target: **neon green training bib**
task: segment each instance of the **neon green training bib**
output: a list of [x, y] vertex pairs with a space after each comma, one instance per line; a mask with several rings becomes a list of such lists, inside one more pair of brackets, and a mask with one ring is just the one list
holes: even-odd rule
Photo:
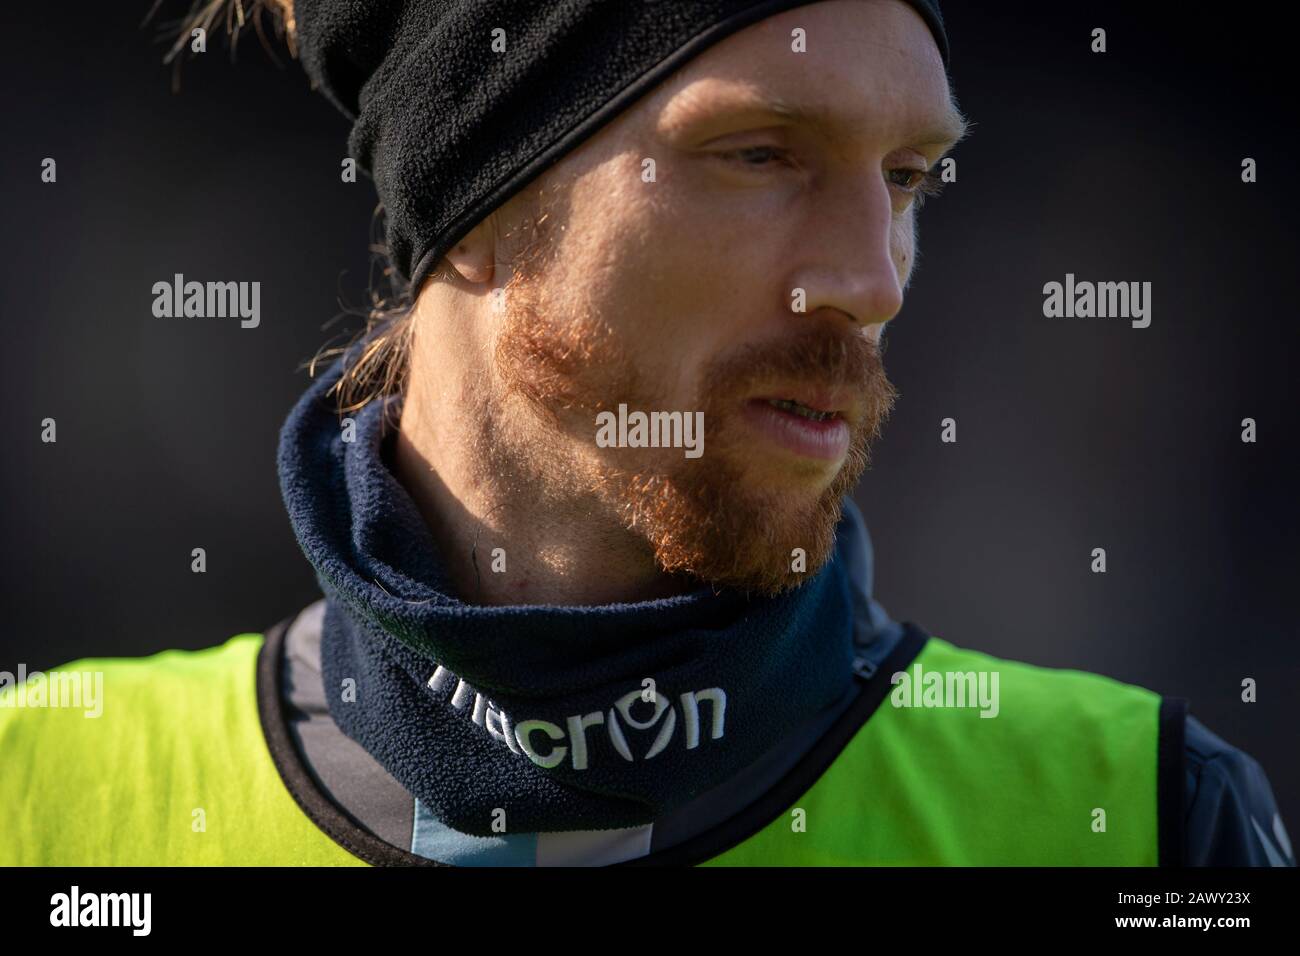
[[[1184, 702], [1099, 675], [1033, 666], [960, 648], [905, 623], [909, 635], [828, 734], [774, 789], [718, 829], [628, 864], [671, 862], [711, 865], [1153, 865], [1176, 860]], [[391, 847], [358, 828], [324, 798], [286, 748], [287, 735], [267, 692], [277, 662], [263, 645], [283, 638], [283, 625], [276, 635], [243, 634], [200, 652], [172, 650], [142, 658], [82, 659], [56, 669], [60, 672], [103, 672], [101, 715], [58, 704], [55, 686], [39, 679], [0, 691], [0, 865], [366, 865], [377, 862], [431, 862]]]

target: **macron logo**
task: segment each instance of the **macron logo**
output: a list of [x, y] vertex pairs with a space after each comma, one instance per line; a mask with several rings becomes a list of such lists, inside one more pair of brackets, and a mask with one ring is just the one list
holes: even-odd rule
[[[587, 729], [603, 725], [610, 747], [626, 762], [650, 760], [667, 749], [674, 740], [680, 722], [686, 750], [698, 748], [704, 730], [713, 741], [723, 738], [727, 694], [719, 687], [679, 694], [676, 703], [650, 689], [629, 691], [606, 710], [568, 716], [563, 726], [541, 719], [513, 721], [500, 707], [439, 664], [427, 685], [434, 692], [456, 684], [450, 702], [459, 711], [471, 706], [470, 718], [515, 753], [523, 755], [539, 766], [549, 769], [567, 762], [575, 770], [588, 769], [591, 758]], [[640, 720], [631, 710], [638, 703], [652, 706], [653, 712]], [[654, 739], [643, 746], [632, 731], [654, 734]], [[708, 704], [708, 726], [702, 724], [701, 704]]]

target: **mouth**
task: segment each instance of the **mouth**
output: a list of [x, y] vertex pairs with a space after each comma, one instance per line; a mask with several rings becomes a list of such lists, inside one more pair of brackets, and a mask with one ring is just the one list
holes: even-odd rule
[[813, 421], [821, 422], [844, 417], [839, 410], [822, 410], [805, 404], [795, 399], [779, 399], [769, 398], [762, 400], [772, 407], [804, 418]]
[[798, 397], [766, 396], [748, 399], [744, 408], [746, 420], [765, 440], [795, 457], [829, 463], [844, 459], [849, 447], [852, 404], [833, 395], [804, 395]]
[[844, 421], [850, 426], [854, 426], [863, 414], [860, 390], [849, 386], [810, 383], [796, 380], [768, 384], [767, 391], [756, 394], [751, 393], [751, 398], [768, 404], [779, 411], [810, 421], [831, 421], [837, 419]]

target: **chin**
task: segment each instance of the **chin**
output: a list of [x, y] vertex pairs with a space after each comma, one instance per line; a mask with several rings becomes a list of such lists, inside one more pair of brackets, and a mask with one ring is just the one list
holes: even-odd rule
[[751, 452], [739, 464], [738, 471], [745, 476], [746, 486], [770, 492], [778, 490], [790, 500], [792, 514], [812, 509], [820, 498], [835, 486], [846, 466], [845, 460], [828, 461], [797, 457], [786, 454], [766, 456]]
[[604, 456], [596, 467], [592, 489], [614, 509], [625, 529], [643, 538], [662, 571], [688, 576], [707, 584], [772, 596], [796, 587], [814, 576], [831, 556], [844, 495], [860, 473], [852, 454], [840, 464], [800, 458], [784, 453], [760, 454], [749, 442], [717, 441], [699, 461], [677, 461], [662, 470], [646, 468], [646, 456], [619, 449], [617, 455]]
[[835, 529], [841, 513], [842, 496], [828, 491], [793, 495], [768, 483], [748, 493], [736, 489], [750, 486], [738, 483], [728, 493], [709, 502], [693, 502], [696, 521], [667, 523], [648, 528], [658, 564], [667, 572], [688, 574], [711, 585], [773, 596], [798, 586], [816, 574], [834, 553]]

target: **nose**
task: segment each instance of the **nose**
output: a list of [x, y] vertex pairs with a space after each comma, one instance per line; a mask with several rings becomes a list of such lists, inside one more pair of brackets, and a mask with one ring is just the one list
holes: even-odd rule
[[797, 240], [799, 251], [789, 280], [793, 303], [793, 289], [804, 289], [803, 312], [861, 326], [867, 335], [878, 340], [884, 324], [895, 316], [902, 307], [903, 293], [898, 259], [911, 252], [904, 247], [910, 236], [910, 223], [896, 218], [889, 189], [882, 177], [848, 179], [836, 189], [822, 189], [817, 202], [812, 204]]

